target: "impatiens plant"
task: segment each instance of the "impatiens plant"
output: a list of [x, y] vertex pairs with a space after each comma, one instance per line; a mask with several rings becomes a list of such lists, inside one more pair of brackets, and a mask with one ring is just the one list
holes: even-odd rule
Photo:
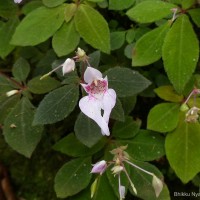
[[[80, 200], [125, 199], [164, 200], [173, 199], [173, 195], [183, 191], [192, 194], [199, 192], [200, 154], [200, 126], [199, 122], [200, 108], [199, 43], [200, 13], [200, 4], [198, 0], [77, 0], [5, 0], [0, 3], [0, 129], [0, 170], [0, 198], [8, 197], [31, 200], [58, 199]], [[9, 186], [10, 190], [4, 188], [5, 179]]]

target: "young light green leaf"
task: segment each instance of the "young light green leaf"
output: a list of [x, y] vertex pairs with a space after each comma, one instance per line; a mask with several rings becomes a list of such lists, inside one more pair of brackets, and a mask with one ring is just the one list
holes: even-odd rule
[[111, 46], [111, 50], [115, 50], [118, 49], [124, 44], [125, 40], [125, 32], [123, 31], [114, 31], [116, 32], [112, 32], [110, 35], [111, 39], [110, 37]]
[[176, 128], [176, 127], [178, 123], [179, 109], [180, 105], [175, 103], [162, 103], [153, 107], [150, 111], [148, 115], [147, 124], [147, 128], [151, 130], [161, 132], [163, 133], [171, 131]]
[[52, 148], [63, 153], [70, 156], [77, 157], [87, 156], [92, 155], [98, 151], [104, 146], [106, 141], [105, 138], [101, 140], [96, 144], [93, 147], [89, 148], [83, 144], [77, 139], [73, 133], [71, 133], [62, 139], [57, 142]]
[[60, 5], [66, 1], [64, 0], [55, 0], [57, 1], [53, 0], [42, 0], [43, 4], [48, 7], [55, 7]]
[[68, 54], [75, 50], [80, 41], [80, 37], [78, 33], [75, 28], [74, 21], [71, 21], [67, 23], [64, 23], [60, 29], [54, 34], [52, 41], [53, 48], [58, 56], [63, 56]]
[[89, 44], [93, 47], [98, 49], [102, 51], [102, 52], [109, 53], [110, 51], [110, 38], [108, 25], [106, 21], [100, 13], [88, 5], [80, 4], [75, 15], [75, 22], [76, 28], [82, 38]]
[[62, 166], [56, 175], [55, 180], [54, 188], [58, 197], [61, 198], [65, 198], [72, 195], [76, 194], [88, 186], [89, 183], [91, 178], [91, 172], [90, 174], [91, 168], [91, 160], [90, 156], [85, 158], [80, 158], [72, 160]]
[[30, 66], [28, 62], [24, 58], [20, 57], [15, 63], [12, 69], [12, 73], [14, 77], [20, 81], [23, 81], [21, 82], [25, 81], [29, 74], [30, 70]]
[[192, 9], [188, 10], [188, 12], [194, 22], [197, 26], [199, 29], [200, 27], [200, 8], [195, 8], [197, 9]]
[[171, 166], [175, 171], [178, 177], [185, 183], [186, 183], [193, 179], [193, 178], [196, 174], [200, 172], [200, 162], [199, 158], [200, 152], [200, 124], [198, 123], [189, 123], [185, 122], [185, 113], [183, 113], [180, 116], [178, 127], [172, 132], [167, 135], [165, 144], [166, 152], [167, 157]]
[[113, 0], [109, 0], [109, 9], [112, 10], [123, 10], [129, 8], [131, 6], [135, 3], [135, 0], [127, 0], [119, 1]]
[[10, 19], [8, 22], [3, 24], [0, 28], [0, 55], [3, 59], [4, 58], [15, 48], [15, 46], [10, 44], [10, 39], [11, 41], [12, 36], [14, 33], [15, 29], [19, 23], [19, 20], [16, 18], [12, 18], [14, 19]]
[[177, 7], [176, 5], [169, 3], [157, 0], [146, 0], [148, 1], [143, 1], [127, 11], [127, 13], [126, 13], [130, 19], [136, 21], [140, 23], [148, 23], [156, 21], [161, 19], [171, 14], [173, 14], [172, 13], [171, 9]]
[[75, 127], [74, 128], [75, 134], [78, 140], [85, 145], [90, 148], [98, 142], [102, 137], [101, 131], [98, 125], [92, 120], [86, 116], [82, 113], [81, 112], [75, 123]]
[[157, 28], [156, 28], [142, 36], [136, 43], [133, 50], [132, 65], [133, 66], [141, 66], [148, 65], [160, 59], [162, 55], [162, 46], [166, 35], [169, 30], [170, 26], [170, 25], [167, 21], [167, 23]]
[[183, 100], [183, 95], [179, 95], [175, 92], [173, 87], [170, 85], [163, 85], [165, 86], [161, 86], [155, 89], [154, 90], [155, 93], [162, 99], [166, 101], [175, 102], [182, 102]]
[[66, 85], [53, 91], [46, 95], [39, 105], [36, 112], [33, 123], [34, 125], [39, 124], [49, 124], [54, 123], [63, 119], [69, 115], [73, 110], [76, 105], [78, 98], [79, 91], [77, 86], [75, 85]]
[[[38, 8], [30, 13], [24, 18], [16, 29], [11, 41], [12, 44], [22, 46], [33, 46], [43, 42], [53, 35], [60, 27], [62, 24], [64, 20], [64, 11], [65, 7], [66, 6], [62, 5], [51, 9], [50, 8], [42, 7]], [[26, 34], [29, 33], [31, 34]]]
[[194, 31], [187, 15], [181, 15], [177, 19], [172, 26], [171, 30], [167, 33], [163, 46], [163, 55], [162, 55], [164, 63], [164, 67], [171, 82], [178, 93], [182, 93], [186, 84], [189, 80], [191, 77], [193, 72], [194, 72], [199, 56], [199, 45], [197, 37]]
[[34, 115], [34, 109], [32, 105], [27, 98], [24, 97], [16, 105], [9, 114], [5, 120], [4, 130], [3, 131], [6, 142], [15, 150], [19, 153], [29, 158], [31, 157], [31, 155], [36, 147], [41, 138], [41, 134], [43, 130], [43, 126], [32, 126], [32, 123]]
[[141, 92], [149, 86], [151, 82], [144, 77], [136, 71], [131, 70], [131, 69], [119, 67], [115, 67], [115, 68], [110, 69], [104, 73], [108, 76], [109, 85], [111, 89], [112, 87], [116, 92], [119, 98], [120, 97], [132, 96]]

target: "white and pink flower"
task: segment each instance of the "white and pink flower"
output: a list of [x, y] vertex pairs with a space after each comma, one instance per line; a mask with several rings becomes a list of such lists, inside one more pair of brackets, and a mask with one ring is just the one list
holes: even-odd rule
[[14, 0], [15, 3], [21, 3], [22, 0]]
[[99, 173], [101, 176], [106, 169], [107, 168], [107, 164], [105, 160], [101, 160], [103, 161], [100, 161], [93, 165], [93, 167], [91, 171], [91, 173]]
[[[116, 92], [112, 89], [108, 89], [108, 83], [107, 76], [104, 78], [102, 78], [102, 73], [98, 70], [94, 68], [88, 66], [84, 74], [84, 81], [88, 84], [81, 84], [82, 86], [88, 94], [88, 96], [83, 97], [79, 102], [79, 106], [82, 112], [87, 116], [92, 119], [98, 124], [101, 129], [103, 135], [105, 135], [109, 136], [110, 135], [109, 126], [108, 128], [109, 118], [112, 110], [116, 103]], [[102, 113], [103, 110], [103, 115]]]

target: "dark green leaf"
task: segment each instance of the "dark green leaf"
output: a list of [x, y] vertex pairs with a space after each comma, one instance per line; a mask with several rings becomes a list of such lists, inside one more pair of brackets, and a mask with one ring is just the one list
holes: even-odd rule
[[27, 157], [31, 157], [31, 155], [36, 147], [41, 138], [41, 135], [43, 128], [42, 126], [32, 126], [32, 123], [34, 115], [34, 109], [29, 100], [24, 97], [25, 98], [22, 98], [20, 102], [18, 102], [11, 112], [9, 114], [5, 120], [4, 133], [5, 139], [6, 141], [13, 149]]
[[91, 148], [89, 148], [81, 143], [75, 136], [72, 132], [71, 134], [70, 134], [59, 141], [55, 144], [53, 148], [56, 150], [61, 152], [70, 156], [77, 157], [87, 156], [92, 155], [100, 150], [105, 144], [105, 138], [104, 138], [101, 140], [95, 145]]
[[45, 41], [50, 37], [59, 29], [62, 24], [64, 20], [64, 12], [65, 6], [63, 5], [58, 7], [50, 9], [51, 8], [42, 7], [38, 8], [27, 15], [21, 22], [18, 27], [17, 27], [12, 39], [12, 44], [23, 46], [35, 45], [41, 43]]
[[199, 29], [200, 27], [200, 8], [195, 8], [197, 9], [192, 9], [187, 12], [190, 14], [190, 15], [195, 24], [196, 24]]
[[0, 55], [3, 59], [4, 58], [15, 48], [15, 46], [10, 44], [10, 39], [11, 41], [12, 36], [14, 33], [15, 29], [19, 23], [19, 20], [16, 18], [12, 19], [11, 19], [6, 23], [2, 25], [4, 26], [1, 26], [0, 31]]
[[122, 107], [122, 105], [119, 99], [117, 97], [116, 104], [113, 109], [111, 113], [111, 114], [110, 118], [120, 121], [124, 121], [125, 117], [124, 119], [124, 111]]
[[82, 38], [89, 44], [95, 48], [96, 48], [106, 53], [110, 53], [110, 38], [108, 25], [106, 21], [100, 13], [91, 7], [87, 5], [81, 4], [78, 8], [78, 9], [75, 15], [75, 23], [77, 30]]
[[133, 50], [132, 65], [135, 66], [141, 66], [148, 65], [160, 59], [162, 55], [162, 47], [164, 40], [165, 37], [170, 27], [170, 25], [167, 21], [167, 23], [157, 28], [156, 28], [142, 36], [136, 43]]
[[105, 73], [108, 77], [109, 87], [114, 89], [116, 92], [118, 97], [121, 97], [132, 96], [141, 92], [150, 85], [150, 81], [137, 72], [127, 68], [116, 67], [111, 69], [110, 69]]
[[117, 32], [112, 32], [110, 35], [111, 39], [110, 37], [111, 46], [111, 50], [115, 50], [121, 48], [125, 41], [125, 32], [123, 31], [115, 31]]
[[20, 81], [25, 81], [29, 74], [30, 70], [30, 66], [29, 64], [24, 58], [20, 57], [15, 63], [12, 69], [12, 73], [15, 78]]
[[123, 10], [129, 8], [130, 6], [134, 4], [135, 0], [122, 0], [124, 1], [118, 0], [120, 1], [113, 0], [109, 0], [109, 9], [112, 10]]
[[130, 19], [136, 21], [140, 23], [148, 23], [156, 21], [161, 19], [171, 14], [172, 14], [171, 8], [176, 8], [176, 5], [161, 1], [157, 0], [146, 0], [148, 1], [143, 1], [127, 11], [127, 13], [126, 13]]
[[75, 129], [75, 134], [79, 141], [80, 141], [84, 144], [89, 147], [91, 147], [97, 143], [102, 137], [101, 131], [99, 126], [92, 120], [86, 116], [82, 113], [80, 113], [80, 114], [76, 121], [74, 131]]
[[176, 127], [178, 123], [179, 111], [180, 105], [176, 103], [160, 103], [162, 104], [158, 104], [151, 109], [148, 115], [147, 123], [147, 127], [148, 129], [164, 133], [167, 132], [171, 131], [176, 128]]
[[58, 198], [64, 198], [76, 194], [85, 188], [86, 188], [90, 181], [91, 177], [90, 170], [91, 172], [91, 159], [90, 157], [88, 158], [80, 158], [72, 160], [67, 163], [63, 165], [56, 175], [55, 179], [55, 183], [54, 187]]
[[10, 18], [16, 16], [17, 12], [17, 5], [11, 0], [1, 0], [0, 5], [0, 16], [6, 18]]
[[28, 88], [32, 93], [37, 94], [43, 94], [49, 92], [54, 89], [58, 87], [59, 85], [60, 87], [60, 82], [56, 80], [55, 79], [50, 77], [46, 77], [45, 79], [40, 80], [40, 76], [38, 77], [36, 77], [32, 79], [28, 82]]
[[171, 133], [168, 134], [166, 138], [165, 149], [166, 147], [166, 154], [168, 159], [171, 166], [175, 171], [178, 177], [185, 183], [186, 183], [191, 180], [192, 180], [195, 175], [200, 172], [200, 161], [199, 157], [200, 153], [200, 124], [198, 123], [189, 123], [185, 122], [185, 113], [182, 113], [180, 116], [178, 127]]
[[43, 4], [48, 7], [55, 7], [59, 5], [60, 5], [66, 1], [64, 0], [55, 0], [57, 1], [53, 0], [42, 0]]
[[13, 90], [12, 84], [10, 80], [5, 76], [0, 74], [0, 94], [4, 94], [5, 96], [6, 92], [7, 92], [11, 90]]
[[31, 1], [26, 3], [23, 7], [22, 10], [23, 14], [27, 15], [28, 14], [34, 10], [44, 5], [43, 4], [40, 0], [34, 0], [36, 1]]
[[136, 100], [136, 96], [132, 96], [128, 97], [120, 98], [122, 105], [125, 115], [127, 115], [132, 111], [135, 106], [137, 98]]
[[61, 28], [57, 31], [53, 37], [52, 44], [54, 49], [58, 56], [63, 56], [68, 54], [75, 50], [80, 41], [80, 37], [78, 33], [75, 28], [74, 22], [73, 20], [67, 23], [64, 23]]
[[39, 124], [49, 124], [54, 123], [63, 119], [69, 115], [73, 110], [77, 103], [79, 91], [77, 86], [73, 85], [66, 85], [62, 87], [55, 90], [51, 92], [47, 95], [45, 97], [41, 102], [38, 107], [35, 115], [33, 123], [34, 125]]
[[173, 85], [177, 92], [182, 93], [186, 84], [189, 80], [191, 77], [193, 72], [194, 72], [199, 56], [199, 43], [195, 33], [187, 15], [182, 15], [178, 17], [178, 18], [174, 23], [172, 27], [168, 33], [165, 39], [163, 47], [163, 56], [164, 66], [168, 76]]

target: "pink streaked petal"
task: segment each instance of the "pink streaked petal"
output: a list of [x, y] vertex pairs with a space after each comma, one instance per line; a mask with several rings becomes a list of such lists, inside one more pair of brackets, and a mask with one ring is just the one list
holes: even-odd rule
[[104, 112], [103, 117], [104, 119], [108, 124], [109, 120], [110, 114], [112, 110], [116, 103], [116, 92], [112, 89], [108, 89], [105, 93], [103, 99], [103, 108]]
[[92, 97], [84, 96], [86, 97], [81, 98], [79, 102], [79, 106], [82, 112], [87, 116], [92, 119], [98, 124], [101, 129], [103, 135], [105, 135], [109, 136], [110, 134], [109, 130], [108, 125], [104, 119], [101, 115], [101, 102]]
[[90, 67], [87, 67], [87, 68], [84, 74], [84, 81], [89, 84], [91, 84], [94, 80], [101, 79], [102, 77], [102, 73], [98, 70], [94, 68]]
[[90, 85], [86, 84], [82, 84], [81, 82], [81, 85], [87, 93], [89, 93], [90, 87]]

